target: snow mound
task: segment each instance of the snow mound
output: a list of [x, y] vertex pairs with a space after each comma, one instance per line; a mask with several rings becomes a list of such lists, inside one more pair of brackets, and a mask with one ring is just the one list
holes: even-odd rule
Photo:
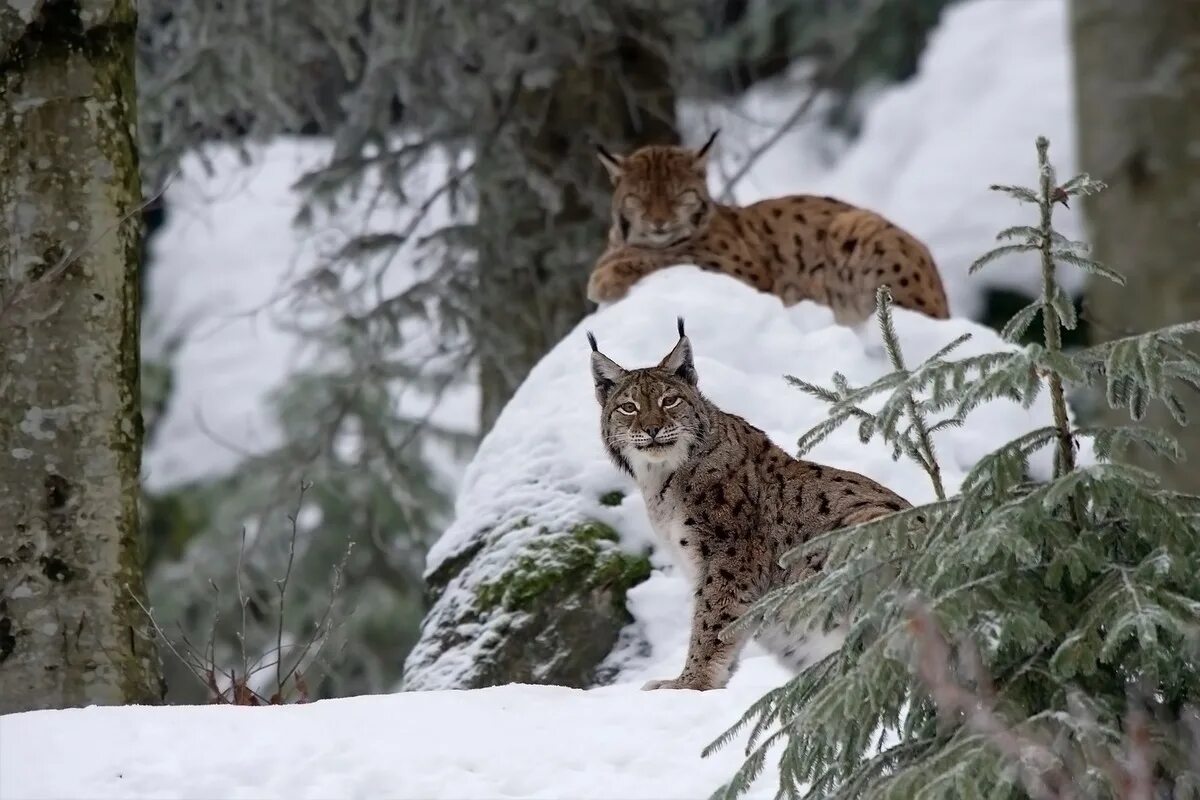
[[[631, 479], [616, 470], [600, 443], [598, 407], [591, 382], [586, 329], [595, 332], [602, 351], [627, 368], [656, 364], [676, 343], [675, 317], [684, 316], [694, 350], [700, 389], [722, 409], [744, 417], [791, 453], [798, 436], [827, 417], [827, 407], [786, 384], [785, 373], [827, 386], [835, 369], [860, 386], [891, 370], [874, 323], [860, 332], [834, 323], [830, 309], [808, 301], [790, 307], [731, 278], [684, 266], [660, 271], [639, 282], [624, 299], [591, 315], [537, 364], [484, 439], [461, 484], [454, 522], [427, 555], [429, 572], [471, 550], [492, 531], [515, 527], [520, 531], [492, 541], [447, 588], [439, 603], [469, 605], [469, 593], [496, 577], [543, 528], [557, 532], [595, 519], [619, 532], [622, 547], [634, 553], [652, 548], [652, 534], [642, 499]], [[683, 662], [688, 628], [689, 591], [662, 553], [654, 552], [652, 576], [628, 592], [628, 607], [635, 621], [626, 644], [610, 657], [623, 679], [675, 677]], [[935, 436], [947, 492], [956, 492], [968, 470], [992, 449], [1052, 420], [1049, 401], [1043, 394], [1029, 411], [1008, 400], [989, 403], [971, 414], [962, 428], [942, 430]], [[927, 476], [911, 461], [892, 461], [889, 448], [880, 442], [862, 445], [852, 424], [834, 433], [806, 458], [863, 473], [918, 504], [935, 498]], [[992, 330], [967, 320], [935, 320], [898, 308], [893, 315], [908, 363], [915, 365], [964, 332], [973, 337], [956, 352], [961, 356], [1010, 348]], [[425, 636], [410, 657], [410, 665], [420, 663], [419, 688], [436, 689], [461, 685], [462, 671], [474, 662], [472, 648], [503, 633], [483, 624], [460, 646], [430, 654]], [[1037, 477], [1049, 477], [1052, 453], [1044, 449], [1030, 463]]]
[[[390, 798], [419, 800], [517, 798], [664, 800], [707, 797], [740, 767], [740, 739], [707, 759], [699, 753], [772, 684], [741, 679], [733, 689], [711, 692], [643, 692], [629, 685], [586, 691], [544, 686], [512, 685], [469, 692], [423, 692], [322, 701], [310, 705], [249, 708], [221, 706], [152, 708], [132, 707], [33, 712], [0, 717], [0, 797], [12, 800], [73, 800], [189, 798], [210, 799]], [[769, 765], [751, 797], [772, 797], [779, 780]]]
[[[1033, 185], [1037, 179], [1034, 139], [1043, 134], [1051, 140], [1051, 157], [1062, 177], [1073, 175], [1077, 165], [1067, 3], [1062, 0], [975, 0], [948, 7], [921, 57], [918, 73], [911, 80], [883, 89], [867, 100], [861, 135], [848, 145], [831, 140], [831, 134], [810, 124], [800, 126], [767, 151], [733, 190], [738, 203], [746, 204], [775, 195], [799, 193], [826, 194], [876, 210], [923, 240], [936, 256], [954, 316], [975, 317], [982, 311], [982, 290], [987, 287], [1017, 289], [1035, 295], [1041, 282], [1035, 258], [1015, 258], [973, 277], [966, 274], [972, 261], [993, 245], [995, 232], [1011, 225], [1031, 223], [1031, 209], [988, 189], [991, 183]], [[719, 157], [732, 160], [728, 173], [791, 112], [806, 89], [768, 87], [747, 92], [735, 112], [725, 115]], [[1056, 225], [1065, 236], [1085, 240], [1082, 212], [1076, 209], [1056, 213]], [[1082, 274], [1072, 270], [1061, 277], [1069, 291], [1082, 289]], [[821, 159], [819, 153], [833, 150], [837, 154]]]

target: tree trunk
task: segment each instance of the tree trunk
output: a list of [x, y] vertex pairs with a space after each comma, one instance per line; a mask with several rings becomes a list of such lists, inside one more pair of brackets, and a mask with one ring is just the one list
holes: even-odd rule
[[[1098, 278], [1089, 283], [1086, 302], [1094, 338], [1100, 341], [1200, 318], [1200, 5], [1193, 1], [1142, 3], [1125, 0], [1072, 0], [1072, 21], [1081, 168], [1111, 187], [1088, 200], [1085, 206], [1096, 258], [1123, 272], [1128, 280], [1124, 288]], [[1142, 457], [1139, 463], [1158, 469], [1171, 487], [1200, 492], [1200, 423], [1180, 429], [1160, 406], [1154, 406], [1144, 423], [1166, 428], [1180, 438], [1191, 461], [1176, 465]], [[1196, 414], [1200, 411], [1194, 391], [1180, 395]], [[1129, 419], [1122, 411], [1106, 411], [1111, 417]]]
[[146, 620], [134, 599], [144, 598], [137, 506], [142, 434], [139, 408], [138, 283], [140, 181], [135, 146], [134, 38], [135, 14], [132, 0], [0, 0], [0, 319], [0, 713], [91, 704], [156, 703], [162, 698], [160, 663]]
[[[478, 226], [480, 321], [473, 337], [479, 348], [481, 395], [481, 432], [486, 432], [534, 364], [587, 313], [586, 282], [591, 266], [604, 248], [609, 220], [610, 183], [596, 156], [597, 143], [621, 152], [646, 143], [676, 143], [675, 102], [668, 65], [640, 43], [622, 39], [605, 48], [580, 48], [597, 54], [589, 63], [576, 63], [563, 69], [547, 89], [523, 89], [514, 99], [512, 139], [498, 147], [494, 130], [478, 141], [476, 177], [480, 195]], [[643, 41], [657, 36], [652, 21], [642, 21]]]

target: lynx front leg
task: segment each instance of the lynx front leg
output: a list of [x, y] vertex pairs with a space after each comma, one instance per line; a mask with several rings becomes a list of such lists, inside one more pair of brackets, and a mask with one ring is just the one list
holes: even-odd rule
[[607, 251], [600, 257], [590, 276], [587, 289], [587, 298], [594, 303], [613, 302], [624, 297], [632, 285], [649, 273], [679, 261], [679, 254], [669, 254], [665, 251], [656, 251], [622, 247]]
[[723, 639], [720, 635], [722, 630], [744, 613], [750, 604], [748, 582], [739, 582], [739, 578], [731, 571], [723, 568], [711, 567], [699, 577], [699, 587], [696, 592], [691, 634], [685, 666], [677, 679], [650, 681], [643, 686], [643, 690], [664, 689], [692, 689], [702, 691], [724, 687], [730, 677], [734, 663], [747, 638], [746, 631], [729, 631]]

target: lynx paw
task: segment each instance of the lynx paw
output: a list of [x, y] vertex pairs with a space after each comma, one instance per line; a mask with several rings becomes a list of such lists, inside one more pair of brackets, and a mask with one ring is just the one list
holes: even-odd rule
[[587, 298], [596, 304], [613, 302], [624, 297], [628, 289], [628, 280], [620, 276], [619, 264], [609, 263], [595, 269], [590, 276], [587, 288]]
[[662, 689], [677, 689], [703, 691], [719, 687], [707, 685], [694, 681], [689, 681], [681, 679], [671, 679], [669, 680], [652, 680], [643, 685], [642, 690], [646, 691]]

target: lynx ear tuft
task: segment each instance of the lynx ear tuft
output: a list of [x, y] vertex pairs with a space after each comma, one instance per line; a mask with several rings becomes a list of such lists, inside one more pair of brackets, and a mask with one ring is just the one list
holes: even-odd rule
[[614, 155], [602, 145], [597, 145], [596, 149], [598, 157], [608, 174], [613, 184], [617, 183], [620, 179], [623, 173], [623, 158], [619, 156]]
[[587, 335], [592, 348], [591, 361], [591, 366], [596, 396], [599, 403], [603, 406], [611, 393], [617, 385], [628, 373], [614, 361], [600, 352], [594, 335], [589, 331]]
[[697, 384], [698, 378], [694, 365], [690, 341], [684, 333], [683, 320], [681, 316], [677, 321], [680, 338], [671, 352], [660, 362], [659, 367], [681, 378], [693, 386]]
[[707, 160], [711, 149], [721, 130], [716, 129], [705, 143], [697, 150], [693, 153], [693, 165], [695, 169], [702, 171], [706, 170]]

